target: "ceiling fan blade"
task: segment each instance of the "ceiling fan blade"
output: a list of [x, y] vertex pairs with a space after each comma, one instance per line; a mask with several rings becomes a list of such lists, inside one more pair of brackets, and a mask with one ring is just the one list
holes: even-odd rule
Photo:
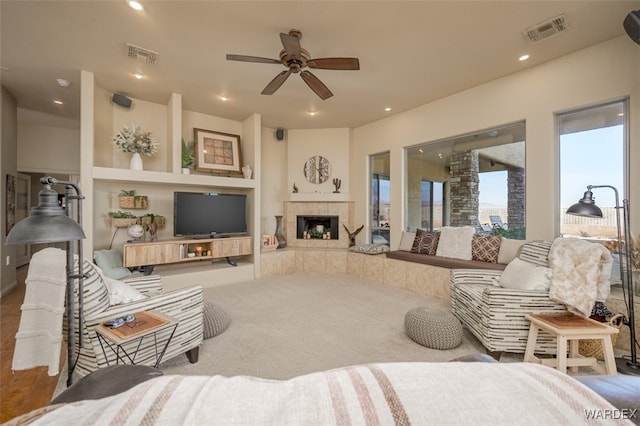
[[308, 71], [304, 69], [300, 74], [302, 78], [305, 82], [321, 99], [325, 100], [333, 96], [333, 94], [315, 75]]
[[300, 58], [301, 54], [301, 48], [299, 38], [285, 33], [280, 33], [281, 41], [286, 52], [288, 56], [295, 58]]
[[307, 62], [307, 67], [317, 69], [340, 70], [360, 70], [358, 58], [318, 58], [316, 59], [309, 59]]
[[247, 62], [267, 63], [272, 64], [282, 64], [281, 60], [277, 59], [266, 58], [253, 56], [239, 55], [231, 54], [227, 54], [225, 59], [229, 60]]
[[263, 90], [260, 94], [267, 95], [272, 95], [275, 91], [279, 89], [282, 84], [284, 83], [291, 73], [290, 69], [283, 71], [276, 76]]

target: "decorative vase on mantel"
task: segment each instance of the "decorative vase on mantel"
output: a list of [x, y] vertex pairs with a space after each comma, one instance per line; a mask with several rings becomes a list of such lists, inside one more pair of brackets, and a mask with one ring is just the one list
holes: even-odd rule
[[143, 169], [143, 162], [141, 157], [139, 153], [135, 152], [134, 154], [133, 152], [130, 162], [130, 170], [135, 170], [142, 171]]
[[276, 225], [275, 236], [278, 242], [278, 244], [277, 249], [281, 249], [285, 248], [287, 243], [283, 233], [282, 220], [283, 216], [279, 215], [275, 215], [276, 221]]

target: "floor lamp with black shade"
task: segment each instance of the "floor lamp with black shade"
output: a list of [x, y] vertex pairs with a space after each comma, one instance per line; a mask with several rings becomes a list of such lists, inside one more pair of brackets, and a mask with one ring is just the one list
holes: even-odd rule
[[[44, 177], [39, 180], [45, 186], [39, 193], [39, 204], [31, 210], [30, 216], [20, 221], [12, 228], [7, 237], [6, 244], [26, 244], [66, 242], [66, 296], [67, 334], [67, 363], [68, 367], [67, 386], [73, 384], [73, 372], [77, 358], [74, 353], [75, 343], [74, 304], [74, 280], [78, 279], [78, 303], [80, 330], [82, 329], [83, 307], [83, 274], [82, 261], [78, 261], [78, 271], [74, 270], [74, 257], [76, 244], [78, 259], [83, 259], [82, 246], [82, 239], [86, 238], [82, 228], [82, 202], [84, 198], [78, 186], [71, 182], [61, 181], [51, 177]], [[58, 193], [50, 188], [54, 185], [65, 185], [64, 207], [59, 204]], [[78, 345], [82, 347], [82, 333], [78, 334]], [[74, 220], [74, 200], [77, 208]]]
[[567, 209], [566, 214], [596, 218], [602, 218], [603, 214], [600, 208], [596, 205], [592, 189], [607, 188], [614, 190], [616, 206], [617, 242], [620, 270], [623, 292], [628, 312], [628, 316], [623, 323], [629, 327], [631, 355], [630, 359], [622, 358], [616, 358], [617, 370], [622, 374], [640, 375], [640, 366], [637, 359], [637, 354], [635, 328], [634, 295], [631, 266], [632, 267], [630, 232], [629, 202], [625, 198], [620, 205], [618, 191], [615, 187], [608, 185], [589, 185], [581, 200]]

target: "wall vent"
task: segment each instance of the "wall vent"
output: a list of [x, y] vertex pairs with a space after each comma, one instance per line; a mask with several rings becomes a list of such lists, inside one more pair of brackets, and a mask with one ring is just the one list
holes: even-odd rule
[[569, 26], [566, 20], [566, 16], [563, 14], [545, 21], [524, 30], [521, 34], [531, 43], [535, 43], [555, 36], [567, 30]]
[[158, 53], [151, 50], [147, 49], [128, 43], [126, 43], [128, 52], [127, 54], [129, 58], [135, 59], [144, 63], [153, 64], [157, 63], [159, 55]]

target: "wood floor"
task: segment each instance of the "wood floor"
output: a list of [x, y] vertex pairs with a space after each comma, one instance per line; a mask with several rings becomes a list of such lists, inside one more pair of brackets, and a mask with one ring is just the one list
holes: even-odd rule
[[[17, 279], [18, 283], [15, 289], [0, 299], [0, 423], [3, 423], [15, 417], [40, 407], [47, 405], [50, 401], [57, 384], [59, 376], [48, 376], [48, 367], [39, 367], [28, 370], [12, 372], [11, 368], [15, 343], [15, 337], [20, 321], [20, 307], [24, 300], [25, 288], [24, 281], [27, 271], [27, 265], [17, 269]], [[66, 361], [66, 350], [61, 347], [61, 369]]]

